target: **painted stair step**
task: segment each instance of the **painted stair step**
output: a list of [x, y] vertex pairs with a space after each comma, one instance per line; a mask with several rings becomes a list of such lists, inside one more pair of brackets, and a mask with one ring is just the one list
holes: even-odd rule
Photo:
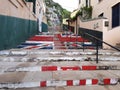
[[12, 83], [0, 83], [0, 89], [4, 89], [5, 88], [9, 89], [12, 88], [10, 89], [24, 88], [28, 88], [43, 87], [50, 87], [65, 86], [85, 86], [92, 85], [90, 86], [97, 85], [115, 85], [120, 84], [120, 78], [107, 78], [101, 79], [103, 78], [99, 79], [88, 79], [74, 80], [62, 80], [64, 81], [60, 80], [59, 81], [51, 80], [46, 81], [34, 82], [18, 82], [14, 83], [16, 82]]
[[120, 66], [115, 65], [103, 66], [89, 65], [84, 65], [82, 66], [60, 66], [62, 67], [58, 66], [42, 66], [28, 67], [13, 68], [12, 68], [5, 70], [2, 71], [2, 73], [13, 72], [30, 72], [39, 71], [43, 72], [52, 71], [69, 71], [67, 70], [72, 71], [79, 71], [84, 70], [82, 71], [87, 70], [87, 71], [91, 70], [89, 71], [96, 70], [120, 70]]

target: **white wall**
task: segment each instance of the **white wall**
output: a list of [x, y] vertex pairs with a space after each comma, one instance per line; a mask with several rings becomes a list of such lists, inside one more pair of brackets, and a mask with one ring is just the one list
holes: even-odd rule
[[0, 14], [3, 15], [17, 17], [27, 19], [36, 20], [36, 16], [34, 15], [33, 14], [31, 11], [32, 4], [27, 4], [25, 1], [21, 0], [0, 0]]
[[104, 17], [108, 18], [109, 24], [109, 30], [113, 29], [112, 28], [112, 22], [111, 24], [112, 20], [112, 7], [119, 2], [120, 2], [120, 0], [108, 0], [110, 1], [106, 0], [105, 0], [101, 1], [101, 2], [94, 5], [93, 10], [92, 18], [94, 18], [98, 17], [101, 13], [104, 13]]
[[[113, 30], [109, 30], [107, 26], [105, 26], [105, 22], [108, 22], [108, 19], [99, 19], [88, 21], [86, 21], [82, 22], [79, 18], [80, 23], [79, 21], [79, 27], [83, 28], [90, 29], [97, 31], [99, 31], [103, 32], [103, 41], [107, 42], [107, 43], [112, 45], [115, 46], [116, 46], [117, 43], [120, 43], [120, 26], [117, 27], [112, 29]], [[103, 48], [106, 49], [110, 48], [110, 47], [104, 44], [103, 43]], [[95, 25], [96, 28], [94, 28]]]
[[[117, 43], [120, 43], [120, 26], [118, 27], [117, 27], [111, 30], [104, 30], [103, 35], [103, 39], [104, 41], [109, 43], [110, 44], [114, 46], [116, 46]], [[108, 46], [104, 45], [104, 48], [111, 48]]]
[[[99, 16], [97, 15], [101, 15], [99, 14], [104, 13], [104, 17], [106, 17], [107, 18], [109, 22], [109, 26], [108, 29], [104, 28], [103, 31], [103, 39], [104, 41], [109, 43], [110, 44], [114, 46], [116, 46], [117, 43], [120, 43], [120, 26], [116, 27], [117, 28], [112, 28], [112, 7], [118, 3], [119, 1], [120, 3], [120, 0], [108, 0], [110, 1], [106, 0], [105, 0], [101, 1], [102, 2], [95, 4], [97, 5], [94, 5], [93, 9], [93, 13], [92, 18], [95, 18]], [[111, 48], [108, 46], [104, 45], [104, 48]]]
[[[80, 8], [85, 6], [86, 4], [86, 0], [81, 0], [81, 3], [80, 3], [78, 8], [80, 9]], [[91, 6], [93, 6], [97, 4], [98, 2], [98, 0], [88, 0], [89, 3], [90, 1]]]
[[79, 17], [79, 27], [93, 30], [98, 31], [104, 32], [103, 31], [104, 25], [104, 21], [107, 19], [101, 19], [103, 18], [99, 19], [95, 19], [87, 21], [81, 21]]

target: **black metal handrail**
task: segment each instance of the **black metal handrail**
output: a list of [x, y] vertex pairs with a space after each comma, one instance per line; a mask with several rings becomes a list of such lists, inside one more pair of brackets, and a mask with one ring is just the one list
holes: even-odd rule
[[[108, 43], [107, 43], [104, 41], [88, 33], [84, 33], [84, 36], [87, 35], [95, 39], [96, 41], [96, 63], [98, 63], [98, 52], [99, 48], [98, 43], [99, 41], [105, 44], [118, 51], [120, 51], [120, 49], [117, 48]], [[84, 51], [84, 46], [83, 49]]]

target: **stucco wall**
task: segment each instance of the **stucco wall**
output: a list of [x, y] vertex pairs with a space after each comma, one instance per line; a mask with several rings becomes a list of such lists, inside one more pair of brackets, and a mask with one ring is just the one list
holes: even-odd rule
[[[104, 33], [103, 36], [104, 41], [109, 43], [110, 44], [114, 46], [116, 46], [117, 43], [120, 43], [120, 26], [115, 28], [111, 30], [109, 30], [105, 29], [103, 33]], [[108, 46], [104, 45], [104, 48], [111, 48]]]
[[86, 21], [82, 21], [81, 22], [80, 17], [78, 23], [79, 23], [79, 27], [93, 30], [103, 32], [103, 29], [105, 25], [105, 20], [107, 19], [99, 18], [95, 19]]
[[[109, 23], [109, 27], [107, 28], [103, 28], [103, 40], [108, 43], [114, 46], [116, 46], [117, 43], [120, 43], [120, 34], [119, 36], [120, 32], [120, 26], [116, 27], [117, 28], [112, 28], [112, 7], [119, 2], [120, 2], [120, 0], [108, 0], [110, 1], [106, 0], [103, 0], [103, 1], [95, 5], [94, 5], [93, 9], [93, 13], [92, 18], [96, 18], [97, 17], [102, 13], [104, 13], [104, 17], [106, 17], [107, 18]], [[106, 48], [111, 48], [109, 46], [103, 45], [105, 49]]]
[[0, 50], [14, 48], [18, 45], [26, 40], [30, 37], [38, 33], [38, 28], [37, 17], [33, 14], [32, 9], [33, 6], [32, 3], [23, 2], [25, 1], [23, 0], [0, 0]]
[[110, 1], [106, 0], [104, 0], [99, 3], [95, 5], [94, 4], [93, 11], [92, 18], [96, 18], [97, 17], [102, 13], [104, 13], [104, 17], [108, 18], [109, 24], [109, 28], [107, 29], [111, 30], [113, 28], [111, 27], [112, 25], [111, 21], [112, 23], [112, 7], [119, 2], [120, 2], [120, 0], [108, 0]]
[[23, 0], [6, 0], [8, 1], [4, 0], [0, 0], [0, 14], [3, 15], [17, 17], [27, 19], [34, 20], [38, 19], [36, 17], [31, 10], [32, 8], [32, 3], [27, 3]]
[[[78, 27], [88, 29], [90, 30], [99, 31], [103, 33], [103, 41], [107, 42], [107, 43], [112, 45], [115, 46], [116, 46], [117, 43], [120, 43], [120, 26], [112, 29], [112, 30], [107, 29], [110, 27], [105, 26], [105, 22], [108, 22], [108, 19], [98, 19], [94, 20], [86, 21], [82, 22], [80, 19], [79, 22], [80, 20], [79, 24], [80, 26]], [[110, 48], [108, 45], [103, 44], [103, 48], [105, 49]]]

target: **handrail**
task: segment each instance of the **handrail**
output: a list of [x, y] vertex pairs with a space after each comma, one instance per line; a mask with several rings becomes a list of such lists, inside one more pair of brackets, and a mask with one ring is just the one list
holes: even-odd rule
[[[118, 51], [120, 51], [120, 49], [117, 48], [113, 46], [108, 43], [107, 43], [104, 41], [88, 33], [83, 33], [85, 37], [85, 35], [87, 35], [95, 39], [96, 41], [96, 63], [98, 63], [98, 48], [99, 50], [98, 45], [98, 41], [99, 41], [105, 44]], [[83, 49], [84, 51], [84, 46]]]
[[112, 48], [118, 50], [116, 51], [120, 51], [120, 49], [117, 48], [109, 44], [102, 40], [101, 40], [98, 38], [94, 36], [87, 33], [84, 33], [87, 35], [103, 43], [111, 47]]

